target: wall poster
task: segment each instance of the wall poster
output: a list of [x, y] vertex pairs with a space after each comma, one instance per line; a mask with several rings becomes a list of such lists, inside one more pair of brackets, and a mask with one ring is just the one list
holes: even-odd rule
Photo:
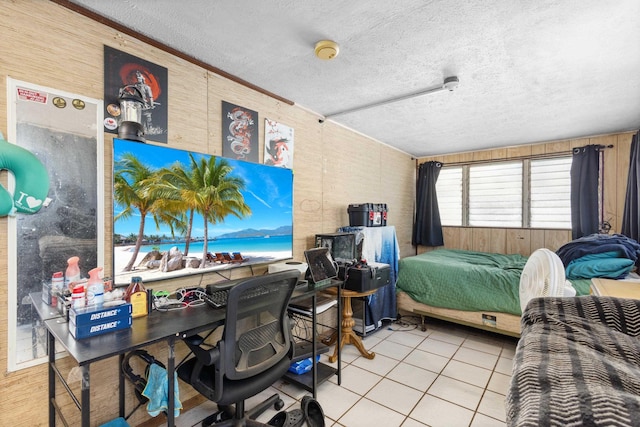
[[294, 129], [285, 125], [269, 119], [265, 119], [265, 145], [264, 164], [269, 165], [293, 169], [294, 139]]
[[[87, 277], [88, 270], [98, 266], [104, 267], [104, 135], [102, 131], [103, 109], [102, 101], [27, 83], [8, 78], [8, 141], [33, 153], [46, 168], [49, 181], [48, 204], [33, 214], [18, 214], [8, 217], [8, 336], [8, 370], [13, 371], [46, 362], [47, 349], [46, 336], [35, 311], [31, 309], [31, 293], [43, 291], [43, 283], [49, 283], [54, 272], [65, 271], [69, 257], [79, 256], [82, 276]], [[8, 190], [12, 192], [16, 185], [13, 175], [8, 173]]]
[[168, 116], [167, 112], [168, 102], [168, 75], [167, 68], [162, 67], [134, 56], [104, 45], [104, 132], [117, 133], [120, 113], [120, 108], [118, 98], [120, 90], [123, 86], [132, 85], [139, 89], [144, 101], [141, 122], [144, 128], [145, 139], [157, 142], [167, 143]]
[[258, 117], [258, 113], [254, 111], [223, 101], [222, 102], [222, 121], [223, 125], [222, 134], [223, 156], [229, 158], [257, 163], [259, 160]]

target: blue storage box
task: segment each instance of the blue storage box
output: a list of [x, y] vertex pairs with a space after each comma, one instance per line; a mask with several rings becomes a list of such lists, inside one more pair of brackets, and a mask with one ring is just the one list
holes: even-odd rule
[[[292, 363], [289, 368], [288, 371], [298, 375], [300, 375], [311, 371], [313, 367], [313, 362], [311, 357], [306, 359], [305, 359]], [[317, 355], [316, 361], [319, 361], [320, 355]]]
[[99, 426], [100, 427], [130, 427], [130, 426], [124, 418], [120, 417], [120, 418], [115, 419], [108, 422]]
[[94, 322], [82, 325], [77, 325], [70, 320], [68, 324], [69, 326], [69, 330], [72, 336], [77, 339], [81, 339], [119, 330], [129, 328], [132, 326], [132, 318], [130, 314], [128, 315], [115, 318], [111, 318], [107, 321], [103, 320], [99, 322]]
[[80, 326], [96, 323], [104, 323], [111, 320], [129, 316], [130, 317], [132, 313], [132, 305], [128, 303], [112, 306], [97, 305], [80, 308], [72, 308], [69, 312], [69, 321], [74, 323], [75, 325]]

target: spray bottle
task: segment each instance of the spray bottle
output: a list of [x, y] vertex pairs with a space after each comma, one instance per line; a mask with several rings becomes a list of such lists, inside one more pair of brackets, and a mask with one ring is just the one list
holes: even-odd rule
[[65, 286], [71, 290], [70, 284], [77, 281], [81, 280], [81, 277], [79, 265], [79, 256], [73, 256], [67, 260], [68, 265], [66, 269], [65, 276]]
[[87, 285], [87, 305], [99, 305], [103, 304], [104, 300], [104, 282], [99, 276], [103, 269], [102, 267], [97, 267], [89, 271], [89, 279]]

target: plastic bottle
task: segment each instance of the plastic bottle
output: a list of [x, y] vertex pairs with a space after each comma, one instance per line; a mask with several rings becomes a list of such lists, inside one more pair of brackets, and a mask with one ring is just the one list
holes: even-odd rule
[[70, 288], [70, 284], [74, 282], [79, 281], [81, 277], [79, 265], [79, 257], [73, 256], [67, 260], [68, 265], [66, 269], [65, 276], [65, 286]]
[[62, 298], [61, 294], [63, 290], [64, 284], [64, 275], [62, 271], [53, 273], [51, 281], [51, 296], [52, 294], [51, 305], [53, 306], [57, 306], [58, 297]]
[[72, 304], [73, 308], [80, 308], [85, 307], [86, 303], [85, 292], [84, 284], [78, 284], [73, 288], [72, 295]]
[[87, 285], [87, 305], [99, 305], [103, 304], [104, 300], [104, 282], [99, 276], [103, 268], [101, 267], [97, 267], [89, 271], [89, 279]]
[[53, 273], [51, 282], [52, 284], [52, 291], [61, 292], [63, 288], [64, 284], [64, 275], [62, 271], [58, 272]]
[[148, 309], [147, 292], [142, 282], [141, 277], [137, 276], [131, 277], [131, 282], [125, 293], [125, 301], [132, 303], [132, 317], [134, 318], [144, 316], [148, 314]]

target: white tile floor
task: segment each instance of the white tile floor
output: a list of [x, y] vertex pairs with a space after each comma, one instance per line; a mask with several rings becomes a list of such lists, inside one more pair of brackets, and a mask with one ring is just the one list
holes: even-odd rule
[[[374, 360], [364, 359], [352, 345], [345, 346], [342, 353], [342, 384], [337, 386], [337, 377], [333, 377], [319, 386], [317, 399], [323, 409], [327, 426], [344, 427], [449, 427], [464, 426], [477, 427], [505, 425], [505, 397], [510, 377], [512, 361], [517, 343], [516, 339], [440, 321], [429, 320], [426, 331], [404, 322], [418, 322], [417, 318], [404, 317], [402, 323], [385, 324], [382, 329], [366, 337], [364, 341], [366, 348], [376, 353]], [[309, 393], [299, 387], [279, 381], [272, 388], [249, 400], [247, 407], [277, 391], [285, 403], [285, 410], [299, 408], [302, 397]], [[175, 422], [178, 427], [199, 426], [202, 419], [217, 409], [213, 403], [208, 402], [181, 415]], [[266, 423], [277, 411], [270, 409], [257, 419]], [[328, 363], [326, 353], [321, 358], [321, 362]]]

